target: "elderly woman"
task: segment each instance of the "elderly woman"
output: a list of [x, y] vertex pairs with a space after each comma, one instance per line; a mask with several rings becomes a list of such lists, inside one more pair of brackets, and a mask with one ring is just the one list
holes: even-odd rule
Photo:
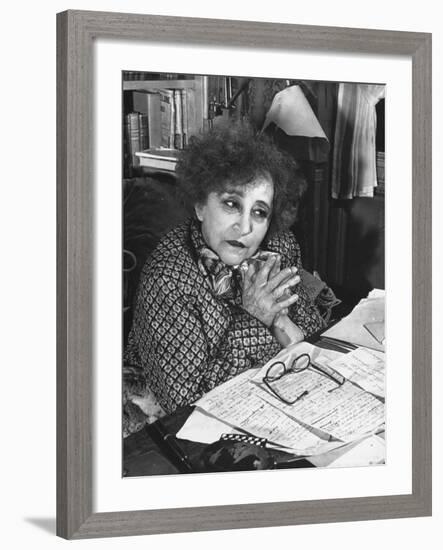
[[191, 404], [208, 391], [248, 368], [261, 366], [289, 343], [303, 340], [323, 326], [322, 318], [300, 283], [300, 249], [293, 235], [287, 230], [294, 220], [297, 202], [304, 184], [294, 162], [283, 154], [264, 136], [258, 137], [247, 127], [235, 125], [215, 129], [201, 136], [192, 138], [177, 166], [177, 174], [184, 192], [193, 205], [195, 214], [190, 220], [171, 231], [163, 238], [143, 268], [138, 289], [133, 322], [125, 355], [126, 362], [143, 368], [150, 388], [165, 412], [170, 413], [180, 406]]

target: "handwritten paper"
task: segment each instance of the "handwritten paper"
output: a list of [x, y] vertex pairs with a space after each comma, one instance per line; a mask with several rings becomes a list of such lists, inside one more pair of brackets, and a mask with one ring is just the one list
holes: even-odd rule
[[359, 348], [349, 353], [342, 355], [331, 362], [330, 365], [332, 367], [349, 380], [357, 384], [367, 391], [384, 398], [385, 394], [385, 354], [374, 350], [363, 348]]
[[333, 381], [311, 370], [306, 370], [301, 373], [285, 376], [276, 385], [278, 391], [286, 396], [289, 400], [302, 392], [307, 391], [307, 395], [293, 405], [286, 405], [267, 390], [265, 386], [260, 387], [266, 391], [265, 401], [278, 407], [290, 417], [343, 441], [350, 441], [364, 434], [374, 432], [384, 424], [385, 416], [384, 404], [370, 394], [348, 382], [341, 386], [337, 386]]
[[[208, 444], [218, 441], [223, 434], [232, 433], [244, 433], [244, 430], [237, 429], [215, 417], [211, 415], [199, 407], [196, 407], [177, 434], [177, 438]], [[309, 447], [297, 448], [267, 441], [266, 447], [270, 449], [275, 449], [300, 456], [313, 456], [322, 455], [331, 451], [342, 448], [346, 444], [338, 441], [331, 441], [320, 438], [315, 438], [307, 443], [311, 444]]]
[[[317, 455], [332, 447], [357, 440], [383, 429], [385, 420], [385, 404], [371, 393], [381, 396], [381, 389], [384, 385], [384, 354], [373, 350], [358, 350], [345, 354], [319, 348], [305, 342], [283, 349], [272, 361], [260, 368], [247, 371], [219, 386], [198, 400], [196, 410], [177, 436], [198, 441], [211, 442], [222, 433], [238, 430], [268, 439], [270, 444], [306, 456]], [[310, 368], [297, 373], [291, 373], [271, 383], [273, 388], [289, 401], [304, 393], [303, 397], [293, 405], [287, 405], [270, 392], [262, 380], [273, 361], [282, 361], [288, 365], [301, 353], [308, 353], [315, 363], [331, 367], [348, 379], [342, 386], [325, 376]], [[206, 420], [213, 419], [212, 427], [206, 435], [202, 434]], [[363, 387], [372, 388], [367, 392]], [[331, 436], [337, 441], [330, 441]]]
[[271, 406], [261, 398], [256, 385], [251, 383], [244, 375], [240, 383], [236, 383], [238, 379], [233, 379], [207, 394], [197, 402], [199, 408], [233, 426], [239, 428], [257, 436], [266, 438], [272, 443], [298, 450], [317, 446], [319, 437], [280, 410]]

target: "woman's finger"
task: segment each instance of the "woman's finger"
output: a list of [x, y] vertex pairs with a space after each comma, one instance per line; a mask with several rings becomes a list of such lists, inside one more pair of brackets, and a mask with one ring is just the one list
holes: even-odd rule
[[256, 284], [259, 286], [264, 286], [268, 281], [269, 275], [271, 270], [274, 265], [276, 260], [276, 256], [269, 256], [266, 261], [260, 268], [257, 274], [256, 280]]
[[290, 288], [295, 286], [300, 283], [300, 276], [298, 275], [294, 275], [283, 282], [277, 287], [272, 291], [272, 294], [275, 299], [279, 299], [280, 298], [289, 291]]
[[271, 279], [277, 275], [280, 272], [281, 268], [281, 259], [280, 255], [278, 255], [272, 268], [269, 275], [269, 279]]
[[250, 263], [246, 272], [245, 273], [244, 278], [244, 282], [245, 286], [250, 286], [254, 281], [255, 273], [255, 269], [254, 264]]
[[298, 300], [298, 296], [297, 294], [293, 294], [288, 298], [279, 302], [276, 302], [275, 306], [275, 310], [276, 312], [280, 312], [283, 310], [288, 308]]
[[269, 287], [271, 291], [272, 291], [278, 287], [287, 280], [291, 279], [295, 276], [298, 271], [296, 267], [289, 267], [291, 268], [286, 268], [282, 270], [275, 276], [269, 280]]

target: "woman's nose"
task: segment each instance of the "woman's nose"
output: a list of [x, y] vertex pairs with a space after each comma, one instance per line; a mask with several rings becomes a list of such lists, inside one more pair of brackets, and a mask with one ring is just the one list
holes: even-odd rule
[[252, 232], [252, 220], [250, 216], [246, 214], [242, 214], [244, 215], [241, 215], [237, 223], [238, 227], [239, 230], [241, 235], [246, 235]]

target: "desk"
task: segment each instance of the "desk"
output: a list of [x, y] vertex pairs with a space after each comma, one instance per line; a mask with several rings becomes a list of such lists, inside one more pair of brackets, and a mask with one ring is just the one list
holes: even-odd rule
[[[154, 441], [148, 430], [143, 430], [131, 435], [124, 440], [123, 451], [123, 461], [124, 477], [129, 477], [153, 475], [161, 475], [183, 473], [193, 473], [180, 471], [180, 466], [174, 458], [168, 455], [167, 451]], [[201, 443], [175, 439], [190, 461], [196, 472], [202, 471], [202, 466], [200, 458], [201, 454], [207, 446]], [[178, 410], [173, 414], [163, 418], [162, 422], [169, 432], [175, 435], [184, 424], [195, 407], [189, 406]], [[311, 462], [302, 459], [285, 466], [289, 468], [314, 467]], [[279, 451], [274, 451], [273, 456], [281, 463], [292, 456]]]
[[[128, 477], [150, 475], [158, 475], [184, 473], [191, 473], [183, 470], [183, 465], [168, 450], [164, 443], [151, 435], [149, 427], [125, 439], [123, 452], [124, 462], [124, 476]], [[281, 451], [269, 451], [278, 467], [293, 468], [321, 466], [328, 466], [332, 461], [342, 457], [356, 447], [356, 442], [351, 442], [338, 449], [313, 457], [309, 460], [300, 459], [289, 464], [286, 462], [294, 456]], [[201, 456], [207, 445], [173, 437], [173, 441], [186, 456], [194, 472], [206, 471], [203, 467]], [[194, 408], [190, 406], [181, 409], [161, 420], [166, 432], [175, 436], [184, 424]], [[372, 445], [383, 445], [378, 438], [373, 441], [367, 441], [368, 448]], [[312, 344], [320, 343], [318, 334], [310, 340]], [[320, 347], [325, 347], [324, 340]], [[350, 315], [346, 321], [349, 323]]]
[[[175, 413], [161, 419], [161, 425], [168, 437], [187, 458], [188, 466], [184, 465], [170, 449], [154, 430], [157, 423], [133, 434], [124, 440], [124, 477], [200, 472], [209, 471], [204, 467], [201, 457], [208, 445], [175, 437], [187, 420], [195, 407], [189, 406], [177, 410]], [[349, 457], [365, 448], [364, 452], [374, 453], [381, 452], [379, 447], [383, 447], [382, 455], [384, 458], [384, 444], [378, 436], [374, 437], [366, 437], [362, 442], [350, 442], [338, 448], [319, 455], [313, 456], [308, 459], [298, 459], [294, 462], [294, 455], [281, 451], [267, 449], [277, 468], [290, 468], [323, 467], [331, 465], [357, 465], [349, 461]]]

